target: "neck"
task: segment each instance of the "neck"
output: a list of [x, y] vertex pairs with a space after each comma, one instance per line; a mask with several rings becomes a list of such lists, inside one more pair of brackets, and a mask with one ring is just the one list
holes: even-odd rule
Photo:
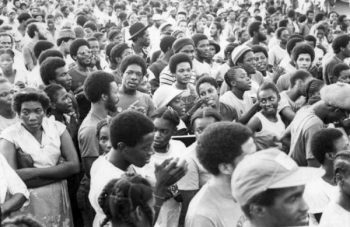
[[124, 85], [121, 90], [124, 94], [131, 95], [135, 95], [136, 94], [136, 90], [126, 88]]
[[113, 148], [112, 148], [109, 153], [108, 161], [114, 165], [116, 167], [124, 171], [126, 171], [130, 165], [130, 163], [126, 160], [124, 158], [121, 151], [117, 150]]
[[15, 118], [16, 115], [15, 112], [13, 112], [11, 108], [0, 108], [0, 115], [5, 118], [7, 119], [11, 119]]
[[155, 152], [160, 153], [167, 153], [169, 148], [169, 143], [167, 144], [163, 147], [159, 148], [158, 146], [158, 148], [153, 146], [153, 147], [155, 151]]
[[289, 98], [293, 101], [297, 100], [300, 96], [301, 95], [297, 94], [299, 93], [293, 90], [287, 90], [286, 94], [287, 94]]
[[175, 87], [181, 90], [186, 90], [187, 88], [187, 84], [183, 84], [183, 83], [176, 82], [175, 85]]
[[337, 54], [336, 53], [336, 58], [337, 56], [340, 60], [344, 60], [346, 58], [342, 52], [341, 52]]
[[254, 227], [277, 227], [268, 221], [270, 220], [259, 219], [255, 220], [257, 219], [251, 219], [250, 221], [251, 225], [249, 226]]
[[11, 77], [15, 75], [15, 73], [12, 67], [10, 69], [4, 70], [3, 71], [4, 76], [7, 77]]
[[67, 53], [64, 51], [64, 47], [60, 46], [58, 47], [60, 52], [61, 52], [65, 59], [67, 57]]
[[337, 201], [338, 204], [344, 209], [349, 212], [350, 212], [350, 196], [345, 193], [342, 190], [339, 194], [339, 195], [336, 201]]
[[143, 46], [142, 46], [137, 43], [135, 43], [133, 47], [133, 48], [135, 52], [135, 53], [139, 53], [143, 51]]
[[168, 51], [163, 55], [162, 60], [168, 63], [170, 59], [170, 58], [172, 55], [171, 51]]
[[335, 186], [337, 184], [334, 182], [333, 165], [327, 164], [326, 163], [323, 165], [322, 166], [325, 171], [325, 175], [323, 176], [322, 177], [323, 180], [330, 184]]
[[87, 72], [88, 71], [88, 67], [86, 66], [81, 65], [79, 62], [77, 62], [78, 70], [82, 72]]
[[280, 46], [282, 49], [286, 49], [286, 44], [281, 42], [280, 41]]
[[253, 45], [258, 44], [260, 43], [260, 42], [259, 38], [255, 36], [252, 38], [252, 44], [255, 44]]
[[231, 87], [233, 88], [231, 90], [234, 95], [240, 99], [244, 99], [243, 98], [244, 91], [239, 90], [235, 87]]
[[204, 60], [204, 58], [203, 58], [197, 54], [196, 57], [196, 58], [199, 62], [203, 62]]
[[104, 117], [102, 118], [106, 118], [108, 115], [108, 110], [105, 108], [104, 103], [103, 103], [100, 101], [96, 103], [92, 103], [91, 105], [91, 109], [90, 111], [95, 114]]

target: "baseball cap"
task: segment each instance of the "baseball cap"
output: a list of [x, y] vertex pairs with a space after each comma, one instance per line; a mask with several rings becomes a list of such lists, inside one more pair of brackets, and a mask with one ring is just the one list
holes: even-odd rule
[[238, 202], [242, 206], [246, 205], [251, 198], [269, 189], [286, 188], [304, 185], [314, 178], [320, 177], [324, 174], [324, 170], [319, 168], [305, 167], [299, 167], [294, 160], [283, 152], [275, 148], [271, 148], [248, 155], [239, 163], [233, 173], [231, 181], [232, 191], [233, 196]]

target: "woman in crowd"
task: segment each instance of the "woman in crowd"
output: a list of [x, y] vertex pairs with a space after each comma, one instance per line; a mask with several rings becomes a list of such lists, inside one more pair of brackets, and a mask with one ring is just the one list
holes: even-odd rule
[[41, 222], [47, 226], [57, 225], [58, 226], [72, 226], [72, 217], [66, 182], [65, 179], [74, 174], [79, 173], [79, 161], [71, 137], [63, 124], [45, 117], [46, 111], [49, 106], [49, 98], [43, 93], [36, 90], [26, 89], [20, 92], [14, 97], [13, 106], [21, 121], [9, 127], [1, 133], [0, 150], [4, 155], [12, 168], [14, 169], [30, 190], [30, 201], [29, 205], [24, 207], [20, 212], [26, 214], [31, 214], [38, 218]]
[[285, 130], [285, 126], [277, 110], [280, 99], [279, 93], [275, 85], [270, 82], [266, 82], [260, 86], [259, 90], [257, 95], [259, 104], [261, 108], [261, 111], [257, 112], [250, 120], [247, 125], [255, 134], [255, 142], [258, 150], [266, 149], [272, 147], [279, 147], [279, 140], [282, 136]]
[[14, 61], [14, 56], [15, 58], [14, 52], [10, 49], [3, 49], [5, 50], [0, 50], [0, 75], [7, 79], [11, 84], [14, 84], [20, 88], [24, 88], [26, 83], [27, 83], [26, 74], [24, 71], [21, 71], [15, 68]]
[[110, 221], [113, 227], [118, 227], [122, 226], [127, 227], [153, 227], [154, 212], [153, 208], [154, 204], [153, 192], [150, 183], [145, 179], [138, 175], [132, 176], [127, 176], [127, 175], [119, 179], [111, 180], [104, 188], [99, 198], [99, 203], [106, 215], [106, 219], [103, 225]]

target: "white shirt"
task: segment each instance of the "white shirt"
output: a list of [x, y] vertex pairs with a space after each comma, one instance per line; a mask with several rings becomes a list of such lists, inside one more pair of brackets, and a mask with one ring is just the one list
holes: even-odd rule
[[221, 102], [234, 108], [237, 112], [238, 118], [240, 118], [246, 113], [247, 113], [250, 108], [252, 108], [253, 104], [253, 100], [249, 97], [245, 95], [244, 94], [243, 100], [240, 99], [235, 96], [232, 91], [226, 91], [220, 98], [220, 102]]
[[350, 212], [348, 211], [347, 211], [336, 203], [335, 202], [331, 202], [325, 209], [322, 215], [319, 227], [331, 227], [350, 226]]
[[101, 156], [94, 161], [91, 168], [90, 173], [91, 179], [89, 196], [89, 200], [92, 206], [96, 212], [96, 215], [93, 224], [94, 227], [99, 227], [104, 220], [105, 219], [105, 215], [101, 207], [99, 206], [98, 199], [102, 191], [107, 184], [113, 179], [117, 179], [121, 177], [125, 172], [118, 168], [108, 161], [108, 154], [105, 156]]
[[24, 195], [28, 200], [29, 198], [29, 191], [28, 191], [26, 186], [19, 176], [16, 173], [10, 166], [1, 153], [0, 156], [0, 204], [3, 204], [5, 201], [7, 193], [9, 193], [12, 195], [16, 194], [20, 194]]
[[[169, 148], [167, 153], [159, 153], [157, 152], [151, 157], [150, 162], [141, 168], [136, 168], [137, 172], [139, 173], [151, 182], [152, 185], [155, 185], [156, 180], [155, 173], [155, 164], [160, 165], [164, 161], [169, 158], [174, 158], [183, 156], [186, 151], [185, 145], [181, 141], [171, 140], [169, 142]], [[157, 220], [155, 226], [158, 227], [177, 227], [180, 215], [181, 208], [181, 204], [176, 201], [172, 198], [164, 202], [162, 206]]]

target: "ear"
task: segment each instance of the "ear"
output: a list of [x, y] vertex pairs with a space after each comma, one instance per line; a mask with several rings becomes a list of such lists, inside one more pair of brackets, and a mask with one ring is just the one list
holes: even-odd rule
[[335, 178], [335, 182], [341, 186], [343, 185], [343, 177], [340, 173], [336, 173], [335, 177], [333, 178]]
[[220, 163], [218, 166], [218, 168], [221, 174], [230, 175], [233, 173], [234, 169], [234, 168], [233, 164], [229, 163]]
[[108, 96], [106, 94], [102, 94], [101, 97], [102, 101], [107, 101], [108, 100]]
[[53, 110], [57, 109], [56, 108], [56, 103], [52, 102], [50, 104], [50, 108]]
[[125, 143], [123, 142], [119, 142], [117, 145], [117, 149], [121, 151], [122, 152], [124, 152], [125, 151], [127, 147]]
[[140, 206], [137, 206], [134, 213], [135, 213], [135, 217], [137, 221], [141, 221], [144, 220], [144, 212], [142, 210]]

